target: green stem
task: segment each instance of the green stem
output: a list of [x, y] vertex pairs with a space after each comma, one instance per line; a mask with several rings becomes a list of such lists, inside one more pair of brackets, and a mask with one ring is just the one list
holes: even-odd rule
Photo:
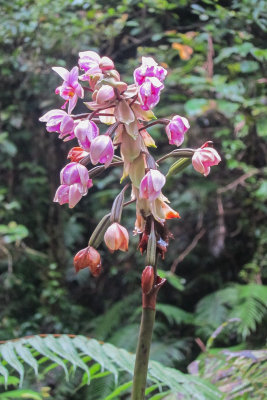
[[155, 310], [150, 308], [142, 308], [142, 316], [139, 335], [136, 353], [136, 357], [134, 375], [132, 396], [132, 400], [145, 400], [145, 393], [147, 376], [149, 357], [153, 328], [155, 317]]

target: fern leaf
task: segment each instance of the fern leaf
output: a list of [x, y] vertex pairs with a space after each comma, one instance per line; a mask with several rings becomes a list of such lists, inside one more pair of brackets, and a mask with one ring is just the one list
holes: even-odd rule
[[[46, 363], [50, 360], [53, 363], [45, 369], [47, 370], [59, 365], [63, 367], [67, 378], [68, 374], [66, 363], [67, 362], [85, 371], [79, 387], [82, 387], [88, 380], [88, 373], [92, 375], [92, 382], [89, 388], [93, 387], [93, 399], [98, 400], [95, 396], [97, 392], [101, 398], [115, 399], [121, 393], [126, 390], [132, 385], [132, 381], [128, 382], [123, 381], [128, 374], [133, 375], [135, 356], [127, 351], [107, 343], [99, 343], [95, 339], [91, 339], [81, 336], [71, 338], [65, 335], [56, 338], [52, 335], [48, 335], [44, 338], [37, 336], [17, 340], [16, 342], [8, 342], [1, 346], [2, 356], [7, 364], [4, 366], [0, 363], [2, 373], [6, 382], [8, 378], [8, 369], [13, 368], [20, 374], [21, 382], [24, 372], [24, 367], [22, 363], [29, 364], [33, 369], [37, 367], [32, 361], [26, 360], [26, 355], [30, 353], [24, 351], [26, 348], [37, 361], [41, 361]], [[151, 361], [149, 364], [148, 380], [154, 383], [153, 390], [157, 387], [177, 392], [183, 395], [185, 400], [189, 400], [193, 399], [198, 400], [217, 400], [221, 397], [219, 392], [201, 380], [186, 374], [172, 368], [168, 368], [155, 361]], [[119, 375], [118, 370], [128, 373], [120, 375], [120, 386], [117, 385]], [[15, 351], [18, 346], [21, 359], [20, 361]], [[103, 389], [106, 384], [109, 381], [109, 391]], [[89, 368], [85, 363], [95, 361]], [[101, 382], [103, 379], [105, 382], [104, 386]], [[112, 381], [112, 373], [115, 377]], [[92, 392], [89, 389], [90, 397]], [[99, 370], [102, 365], [102, 371]]]
[[118, 371], [116, 367], [110, 361], [103, 350], [102, 346], [99, 343], [99, 342], [94, 339], [89, 340], [82, 336], [76, 336], [73, 340], [75, 345], [85, 354], [89, 355], [92, 359], [94, 359], [99, 362], [103, 369], [106, 369], [113, 373], [115, 378], [115, 382], [119, 381], [118, 380]]
[[[4, 378], [5, 388], [7, 387], [9, 374], [7, 369], [2, 365], [0, 363], [0, 373], [3, 377]], [[1, 352], [1, 347], [0, 350]]]
[[23, 381], [24, 375], [24, 368], [20, 361], [19, 360], [14, 350], [14, 346], [12, 342], [8, 342], [3, 345], [1, 345], [0, 350], [1, 353], [4, 360], [10, 365], [19, 373], [20, 379], [20, 384], [21, 386]]
[[164, 315], [167, 319], [170, 324], [175, 324], [180, 325], [181, 323], [188, 324], [192, 324], [194, 320], [193, 314], [192, 314], [181, 309], [177, 307], [167, 304], [158, 303], [157, 306], [157, 311], [163, 313]]

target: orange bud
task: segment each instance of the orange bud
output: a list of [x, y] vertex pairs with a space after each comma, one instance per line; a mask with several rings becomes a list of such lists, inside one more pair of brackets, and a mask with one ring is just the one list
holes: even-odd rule
[[149, 294], [153, 287], [154, 283], [154, 270], [152, 266], [146, 266], [144, 270], [143, 271], [141, 281], [142, 290], [145, 295]]
[[115, 222], [108, 228], [104, 236], [104, 241], [108, 248], [111, 252], [114, 252], [115, 250], [128, 251], [128, 247], [129, 237], [127, 230], [122, 226], [119, 223]]
[[73, 147], [69, 152], [67, 158], [71, 160], [71, 162], [78, 162], [87, 156], [88, 156], [89, 153], [85, 151], [80, 147]]
[[93, 276], [99, 276], [99, 275], [101, 271], [101, 260], [100, 255], [97, 250], [96, 250], [91, 246], [90, 246], [81, 250], [75, 255], [74, 259], [74, 263], [75, 269], [77, 274], [80, 270], [88, 267], [90, 270]]

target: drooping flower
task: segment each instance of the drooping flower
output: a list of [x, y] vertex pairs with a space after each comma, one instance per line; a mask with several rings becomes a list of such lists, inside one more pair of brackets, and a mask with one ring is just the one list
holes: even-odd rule
[[112, 142], [112, 141], [109, 136], [105, 135], [101, 135], [99, 136], [98, 136], [92, 141], [90, 151], [91, 160], [92, 164], [96, 165], [99, 162], [106, 165], [105, 166], [106, 168], [109, 166], [112, 161], [112, 160], [114, 153], [114, 148]]
[[91, 121], [87, 119], [80, 122], [79, 123], [76, 127], [74, 131], [76, 137], [77, 137], [79, 144], [84, 150], [89, 151], [90, 149], [92, 140], [99, 135], [99, 129], [96, 124], [92, 121]]
[[57, 202], [61, 205], [67, 203], [69, 204], [69, 208], [73, 208], [80, 200], [84, 196], [88, 193], [88, 189], [93, 186], [92, 179], [89, 179], [89, 175], [88, 171], [86, 167], [76, 162], [72, 162], [68, 164], [61, 170], [60, 177], [61, 184], [57, 190], [54, 198], [54, 202]]
[[60, 180], [62, 185], [67, 185], [80, 184], [86, 188], [88, 187], [89, 175], [89, 173], [86, 167], [80, 164], [75, 162], [72, 162], [68, 164], [61, 170], [60, 175]]
[[88, 246], [77, 253], [74, 258], [74, 265], [76, 273], [85, 268], [89, 268], [93, 276], [98, 277], [101, 271], [101, 259], [100, 255], [97, 250], [92, 247], [93, 246]]
[[142, 65], [136, 69], [135, 69], [134, 73], [134, 77], [136, 84], [141, 85], [144, 83], [146, 77], [154, 77], [158, 79], [159, 79], [159, 81], [163, 82], [167, 74], [167, 70], [165, 69], [161, 66], [151, 57], [142, 57]]
[[155, 276], [153, 267], [151, 266], [146, 266], [142, 273], [141, 283], [142, 291], [146, 295], [150, 293], [153, 287], [154, 283]]
[[63, 80], [63, 84], [55, 89], [55, 93], [60, 95], [66, 101], [62, 107], [64, 109], [68, 103], [68, 113], [71, 113], [75, 106], [79, 98], [84, 98], [84, 91], [82, 87], [78, 81], [78, 67], [76, 66], [70, 71], [62, 67], [54, 67], [52, 68], [55, 72], [59, 74]]
[[128, 251], [128, 247], [129, 237], [127, 230], [122, 226], [119, 223], [115, 222], [108, 228], [104, 236], [104, 241], [108, 248], [111, 252], [114, 252], [115, 250]]
[[53, 109], [48, 112], [38, 119], [42, 122], [46, 122], [46, 128], [48, 132], [55, 132], [59, 133], [59, 138], [64, 140], [65, 141], [71, 140], [75, 137], [74, 132], [74, 122], [71, 116], [66, 113], [65, 111], [57, 109]]
[[183, 143], [185, 134], [190, 127], [188, 120], [184, 117], [178, 116], [180, 115], [175, 115], [166, 127], [166, 132], [169, 140], [169, 144], [173, 144], [177, 146], [178, 147]]
[[154, 169], [150, 169], [143, 178], [140, 184], [140, 198], [149, 199], [147, 200], [152, 201], [156, 199], [160, 195], [162, 187], [165, 185], [166, 179], [164, 175], [159, 171]]
[[110, 70], [114, 69], [114, 65], [113, 61], [109, 58], [105, 56], [101, 58], [96, 52], [92, 51], [85, 51], [79, 53], [79, 59], [78, 63], [80, 68], [84, 70], [87, 74], [88, 75], [92, 75], [104, 72]]
[[71, 162], [77, 162], [77, 163], [87, 156], [88, 156], [89, 153], [85, 151], [80, 147], [73, 147], [69, 152], [67, 158], [70, 159]]
[[150, 78], [145, 78], [145, 79], [144, 83], [140, 86], [139, 91], [139, 96], [142, 103], [141, 108], [144, 110], [149, 110], [154, 107], [156, 106], [160, 99], [160, 92], [164, 87], [164, 86], [160, 81], [160, 80], [154, 77]]
[[221, 158], [217, 151], [214, 148], [210, 147], [204, 147], [205, 145], [202, 146], [202, 147], [196, 150], [195, 150], [194, 154], [192, 158], [192, 164], [195, 170], [206, 176], [210, 173], [210, 167], [216, 165], [218, 165], [221, 160]]
[[70, 185], [60, 185], [55, 194], [54, 200], [52, 201], [57, 202], [61, 205], [68, 203], [69, 204], [69, 208], [73, 208], [80, 200], [83, 196], [87, 194], [88, 190], [92, 185], [92, 180], [88, 180], [88, 187], [86, 188], [81, 184], [77, 183]]

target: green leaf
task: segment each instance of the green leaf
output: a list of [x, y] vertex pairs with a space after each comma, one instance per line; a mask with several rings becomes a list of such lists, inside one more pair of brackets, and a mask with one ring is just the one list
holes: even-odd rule
[[194, 322], [194, 315], [181, 309], [177, 307], [167, 304], [158, 303], [157, 306], [157, 311], [162, 312], [168, 320], [168, 322], [172, 324], [175, 323], [180, 326], [181, 323], [188, 324], [193, 324]]
[[123, 384], [116, 388], [111, 394], [104, 398], [106, 399], [103, 400], [110, 400], [115, 398], [123, 392], [131, 387], [133, 383], [133, 381], [129, 381], [129, 382]]
[[27, 340], [27, 344], [28, 343], [38, 351], [38, 352], [62, 367], [65, 373], [67, 380], [68, 378], [68, 371], [64, 363], [61, 358], [60, 358], [50, 351], [46, 344], [44, 340], [42, 340], [39, 336], [35, 336], [32, 338]]
[[[7, 369], [3, 366], [0, 363], [0, 374], [3, 375], [5, 386], [6, 387], [8, 383], [9, 374]], [[0, 350], [1, 352], [1, 347]]]
[[180, 291], [184, 291], [184, 287], [181, 281], [181, 278], [176, 275], [170, 271], [166, 271], [159, 269], [157, 271], [159, 276], [162, 278], [166, 278], [169, 284], [170, 284], [176, 289]]
[[20, 383], [21, 385], [23, 380], [24, 374], [24, 368], [20, 361], [19, 360], [14, 350], [14, 346], [12, 342], [8, 342], [0, 346], [0, 351], [4, 360], [10, 365], [19, 373], [20, 377]]
[[89, 355], [92, 359], [96, 360], [102, 367], [108, 370], [114, 374], [115, 379], [116, 383], [118, 379], [118, 371], [115, 367], [110, 361], [103, 350], [103, 346], [100, 345], [99, 342], [94, 339], [88, 340], [82, 336], [77, 336], [73, 339], [75, 344], [75, 345], [85, 354]]
[[39, 374], [38, 373], [38, 364], [34, 357], [32, 355], [29, 349], [20, 342], [15, 342], [14, 345], [16, 351], [19, 356], [29, 365], [34, 369], [35, 375]]
[[7, 392], [3, 393], [5, 394], [0, 394], [0, 399], [14, 399], [39, 400], [43, 400], [41, 395], [37, 392], [36, 392], [32, 390], [23, 389], [19, 390], [15, 390]]

